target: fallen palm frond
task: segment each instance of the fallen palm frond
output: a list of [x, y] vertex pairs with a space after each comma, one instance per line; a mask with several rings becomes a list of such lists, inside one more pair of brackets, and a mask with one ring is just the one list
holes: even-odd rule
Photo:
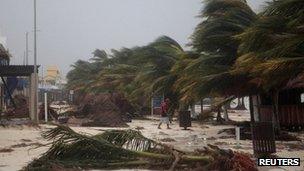
[[[103, 133], [92, 136], [77, 133], [68, 127], [58, 125], [57, 127], [43, 133], [43, 137], [49, 140], [53, 140], [50, 149], [39, 158], [30, 163], [24, 170], [51, 170], [52, 165], [59, 165], [64, 167], [97, 168], [115, 168], [119, 167], [121, 168], [148, 167], [156, 168], [154, 167], [168, 168], [175, 159], [173, 152], [177, 152], [176, 150], [160, 143], [158, 143], [143, 136], [140, 132], [132, 130], [117, 130], [107, 131]], [[212, 161], [213, 160], [211, 156], [194, 156], [179, 152], [180, 156], [179, 163], [187, 163], [187, 165], [192, 165], [198, 162], [204, 165]]]
[[126, 149], [138, 151], [150, 151], [157, 146], [163, 147], [164, 146], [152, 140], [145, 137], [138, 131], [130, 130], [131, 129], [127, 130], [113, 130], [104, 132], [103, 134], [97, 135], [97, 138], [101, 138], [105, 140], [106, 140], [112, 144], [120, 147], [124, 147]]

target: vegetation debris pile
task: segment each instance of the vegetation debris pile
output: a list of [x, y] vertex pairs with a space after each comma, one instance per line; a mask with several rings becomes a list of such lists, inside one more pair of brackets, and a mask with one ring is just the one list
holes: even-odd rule
[[24, 118], [28, 117], [29, 111], [28, 102], [27, 98], [23, 95], [15, 95], [13, 99], [16, 106], [15, 108], [13, 105], [8, 106], [7, 110], [4, 112], [3, 113], [3, 117], [16, 118]]
[[[208, 170], [212, 168], [216, 168], [220, 169], [222, 166], [217, 165], [219, 161], [230, 161], [229, 167], [224, 166], [230, 170], [240, 170], [240, 168], [245, 168], [248, 170], [257, 170], [254, 163], [247, 154], [231, 152], [219, 149], [218, 147], [209, 145], [209, 147], [197, 152], [190, 153], [177, 150], [172, 147], [144, 137], [139, 131], [131, 130], [110, 130], [103, 133], [92, 136], [77, 133], [70, 128], [59, 124], [57, 127], [43, 133], [43, 137], [49, 140], [53, 140], [48, 151], [39, 158], [31, 162], [24, 170], [51, 170], [55, 167], [66, 168], [97, 169], [130, 168], [160, 169], [183, 170], [187, 170], [201, 168]], [[244, 161], [239, 161], [244, 159]]]
[[[80, 126], [107, 126], [109, 127], [126, 126], [126, 121], [130, 121], [131, 117], [132, 107], [124, 97], [118, 94], [103, 93], [98, 95], [88, 94], [83, 98], [82, 102], [79, 106], [78, 110], [73, 115], [77, 118], [86, 118], [80, 121]], [[72, 119], [67, 122], [71, 123], [77, 119]]]

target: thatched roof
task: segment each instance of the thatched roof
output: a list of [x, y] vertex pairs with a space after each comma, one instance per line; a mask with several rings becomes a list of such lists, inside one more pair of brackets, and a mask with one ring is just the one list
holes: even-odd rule
[[[274, 86], [266, 88], [265, 88], [264, 84], [265, 84], [263, 80], [259, 78], [255, 78], [246, 80], [246, 78], [242, 77], [244, 78], [235, 79], [238, 81], [236, 81], [229, 87], [225, 89], [224, 88], [223, 94], [227, 95], [225, 96], [231, 95], [238, 96], [238, 97], [251, 95], [256, 94], [265, 93], [269, 91], [274, 88], [274, 87]], [[292, 78], [289, 79], [291, 80], [287, 80], [280, 83], [282, 84], [278, 84], [275, 86], [276, 89], [283, 90], [297, 88], [304, 88], [304, 73]]]
[[304, 72], [303, 74], [299, 74], [296, 78], [289, 80], [285, 87], [284, 88], [284, 89], [299, 88], [304, 88]]

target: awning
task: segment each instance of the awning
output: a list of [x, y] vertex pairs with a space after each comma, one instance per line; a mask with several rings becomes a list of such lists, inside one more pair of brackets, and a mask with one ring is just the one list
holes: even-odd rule
[[[33, 72], [34, 74], [34, 66], [32, 65], [0, 65], [0, 75], [1, 77], [14, 76], [30, 76]], [[38, 67], [37, 65], [37, 73], [38, 71], [39, 65]]]

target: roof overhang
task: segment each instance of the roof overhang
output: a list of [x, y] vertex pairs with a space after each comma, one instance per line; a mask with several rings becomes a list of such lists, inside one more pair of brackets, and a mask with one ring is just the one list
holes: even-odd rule
[[[30, 76], [33, 72], [34, 74], [34, 66], [32, 65], [1, 65], [0, 68], [0, 75], [1, 77], [14, 76]], [[38, 71], [39, 65], [38, 67], [37, 65], [37, 73]]]

